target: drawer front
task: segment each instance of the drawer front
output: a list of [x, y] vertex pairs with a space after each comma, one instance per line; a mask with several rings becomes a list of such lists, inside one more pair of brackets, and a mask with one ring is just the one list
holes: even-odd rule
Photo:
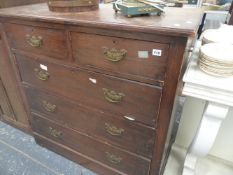
[[5, 25], [5, 29], [10, 43], [11, 48], [18, 49], [31, 52], [35, 54], [39, 54], [53, 57], [54, 58], [62, 60], [68, 59], [68, 53], [66, 37], [65, 32], [61, 30], [46, 28], [39, 27], [27, 26], [15, 24], [6, 23]]
[[88, 34], [80, 33], [71, 33], [73, 56], [78, 64], [87, 66], [94, 67], [119, 74], [126, 76], [124, 77], [130, 76], [135, 79], [139, 79], [143, 78], [153, 80], [164, 81], [165, 69], [166, 69], [168, 52], [168, 46], [170, 45], [151, 42], [129, 39], [119, 38]]
[[27, 97], [31, 110], [44, 116], [44, 117], [59, 123], [69, 128], [72, 128], [96, 138], [101, 141], [110, 143], [124, 149], [151, 159], [152, 153], [155, 137], [155, 131], [146, 127], [134, 124], [133, 121], [118, 119], [110, 115], [102, 113], [98, 111], [79, 105], [64, 98], [52, 95], [47, 92], [37, 90], [30, 88], [25, 88], [26, 93]]
[[[154, 86], [124, 80], [101, 74], [90, 72], [79, 69], [71, 70], [65, 68], [54, 64], [43, 62], [38, 60], [28, 59], [24, 56], [16, 55], [21, 74], [22, 81], [29, 83], [37, 87], [44, 88], [50, 91], [52, 91], [69, 98], [76, 100], [84, 105], [92, 107], [101, 111], [109, 113], [120, 118], [126, 117], [137, 122], [141, 122], [155, 127], [155, 122], [159, 106], [161, 95], [161, 89]], [[47, 65], [47, 71], [40, 69], [40, 64]]]
[[[96, 174], [101, 175], [125, 175], [125, 173], [121, 173], [123, 172], [113, 170], [111, 167], [101, 164], [98, 162], [76, 151], [58, 143], [37, 133], [34, 132], [34, 136], [36, 143], [56, 153], [65, 157], [90, 170], [93, 170]], [[89, 174], [85, 173], [83, 174], [89, 175], [91, 174], [87, 173]], [[79, 175], [81, 174], [77, 174], [75, 175]]]
[[119, 149], [117, 149], [109, 145], [105, 144], [101, 144], [100, 142], [93, 140], [86, 136], [72, 130], [64, 128], [60, 126], [48, 121], [34, 115], [32, 117], [32, 127], [35, 132], [68, 147], [77, 151], [100, 162], [105, 164], [115, 169], [125, 173], [128, 175], [147, 175], [149, 170], [150, 161], [141, 158], [130, 154]]

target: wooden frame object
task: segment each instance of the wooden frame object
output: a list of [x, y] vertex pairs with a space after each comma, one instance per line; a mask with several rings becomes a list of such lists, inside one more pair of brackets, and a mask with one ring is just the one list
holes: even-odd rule
[[[8, 113], [4, 115], [3, 114], [2, 121], [3, 121], [11, 125], [28, 133], [32, 133], [29, 125], [28, 116], [26, 109], [23, 103], [22, 97], [19, 89], [20, 89], [17, 83], [17, 76], [15, 72], [15, 67], [12, 63], [9, 57], [6, 46], [3, 43], [3, 38], [5, 37], [1, 37], [0, 42], [0, 71], [1, 87], [2, 95], [5, 97], [1, 98], [1, 102], [4, 107], [4, 103], [6, 103], [5, 106], [9, 106], [7, 108]], [[0, 24], [0, 29], [1, 31], [2, 27]]]
[[46, 0], [0, 0], [0, 8], [5, 8], [15, 6], [25, 5], [30, 4], [39, 3], [46, 2]]
[[99, 0], [91, 0], [87, 1], [83, 0], [61, 0], [57, 1], [51, 0], [49, 1], [48, 2], [48, 6], [50, 10], [50, 11], [59, 12], [80, 12], [96, 10], [99, 8]]
[[38, 5], [25, 6], [0, 10], [1, 33], [8, 55], [17, 77], [17, 82], [30, 115], [30, 121], [35, 139], [41, 145], [103, 175], [159, 175], [163, 172], [171, 146], [170, 137], [168, 133], [175, 97], [182, 89], [181, 77], [186, 64], [186, 57], [191, 44], [195, 39], [203, 12], [199, 9], [168, 8], [164, 16], [150, 16], [133, 19], [128, 18], [114, 12], [111, 5], [101, 5], [99, 10], [84, 13], [64, 14], [51, 13], [48, 9], [46, 4], [36, 4]]

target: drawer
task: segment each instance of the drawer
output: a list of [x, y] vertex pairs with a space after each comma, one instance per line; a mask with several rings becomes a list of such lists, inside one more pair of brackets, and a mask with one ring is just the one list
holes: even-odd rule
[[167, 63], [168, 51], [169, 45], [151, 42], [129, 39], [96, 35], [91, 34], [77, 33], [72, 32], [71, 35], [72, 42], [73, 56], [77, 63], [85, 66], [92, 67], [100, 69], [127, 77], [132, 78], [139, 81], [143, 78], [151, 81], [155, 80], [160, 81], [164, 81], [165, 74]]
[[105, 114], [87, 107], [81, 106], [64, 98], [57, 96], [53, 95], [50, 93], [37, 90], [30, 88], [25, 88], [26, 95], [31, 109], [33, 112], [38, 113], [48, 119], [57, 122], [66, 127], [75, 129], [81, 132], [96, 138], [104, 142], [107, 142], [121, 148], [140, 155], [150, 158], [152, 157], [152, 153], [155, 137], [155, 131], [146, 127], [140, 125], [136, 125], [133, 121], [119, 119], [108, 114]]
[[[98, 162], [76, 151], [58, 143], [37, 133], [34, 132], [34, 136], [36, 143], [56, 153], [65, 157], [90, 170], [92, 170], [96, 173], [94, 174], [103, 175], [124, 175], [126, 174], [119, 171], [116, 171], [110, 167], [101, 163]], [[85, 173], [86, 175], [88, 174], [86, 173]], [[90, 175], [89, 172], [88, 175]]]
[[[104, 113], [109, 113], [120, 118], [128, 118], [137, 122], [144, 123], [151, 126], [155, 126], [156, 117], [158, 112], [161, 95], [161, 88], [131, 81], [121, 79], [97, 73], [90, 72], [79, 69], [68, 69], [62, 66], [37, 60], [19, 55], [16, 55], [20, 71], [21, 77], [23, 82], [26, 82], [36, 87], [46, 89], [50, 91], [72, 99], [86, 106], [97, 109]], [[47, 66], [47, 71], [40, 69], [41, 65]]]
[[22, 25], [6, 23], [5, 25], [5, 29], [10, 43], [10, 47], [16, 49], [27, 51], [28, 51], [35, 54], [39, 54], [56, 58], [57, 59], [63, 60], [68, 59], [68, 52], [65, 31], [56, 29], [37, 27]]
[[107, 144], [102, 144], [99, 142], [86, 136], [74, 131], [70, 129], [67, 129], [48, 121], [41, 118], [33, 114], [32, 119], [32, 127], [35, 132], [68, 147], [89, 157], [107, 165], [111, 167], [116, 170], [120, 171], [128, 175], [148, 175], [150, 161], [147, 160], [123, 151], [112, 146]]

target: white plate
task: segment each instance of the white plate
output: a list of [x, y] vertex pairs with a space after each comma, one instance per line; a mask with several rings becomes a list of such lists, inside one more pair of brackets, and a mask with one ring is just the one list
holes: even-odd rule
[[233, 44], [233, 26], [222, 24], [220, 28], [218, 29], [209, 29], [203, 32], [202, 37], [203, 44], [214, 43], [226, 43]]
[[201, 47], [200, 50], [200, 57], [204, 57], [204, 59], [210, 60], [210, 61], [223, 63], [228, 64], [233, 64], [233, 45], [224, 43], [209, 43], [211, 44], [206, 44]]

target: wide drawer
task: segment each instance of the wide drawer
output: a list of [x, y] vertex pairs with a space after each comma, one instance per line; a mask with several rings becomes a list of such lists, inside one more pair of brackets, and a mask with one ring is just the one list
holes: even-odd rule
[[106, 144], [102, 144], [99, 142], [86, 136], [74, 131], [55, 124], [47, 120], [41, 118], [35, 115], [32, 115], [32, 122], [31, 122], [33, 130], [37, 133], [55, 141], [59, 143], [69, 147], [85, 155], [105, 164], [119, 171], [123, 172], [128, 175], [148, 175], [149, 168], [150, 164], [150, 161], [133, 155], [111, 146]]
[[26, 95], [30, 106], [31, 110], [44, 116], [44, 117], [59, 123], [70, 128], [72, 128], [81, 132], [87, 134], [100, 140], [103, 142], [107, 142], [127, 150], [146, 157], [151, 159], [155, 136], [155, 131], [146, 127], [141, 126], [136, 124], [132, 121], [127, 120], [119, 119], [108, 114], [105, 114], [93, 109], [78, 105], [78, 104], [61, 97], [53, 95], [50, 93], [37, 90], [30, 88], [25, 88]]
[[[124, 175], [126, 174], [119, 171], [116, 171], [110, 167], [101, 163], [89, 157], [85, 156], [85, 155], [58, 143], [37, 133], [34, 132], [34, 137], [37, 144], [50, 150], [71, 160], [88, 169], [93, 170], [96, 174], [101, 175]], [[84, 172], [83, 174], [88, 174]]]
[[[90, 72], [79, 69], [68, 69], [58, 65], [27, 58], [24, 56], [16, 55], [21, 75], [22, 81], [37, 87], [46, 89], [72, 99], [87, 106], [89, 106], [99, 110], [104, 113], [109, 113], [120, 118], [124, 117], [139, 122], [147, 124], [151, 126], [155, 126], [156, 117], [158, 112], [161, 95], [161, 88], [154, 86], [144, 84], [121, 79], [97, 73]], [[44, 68], [46, 66], [47, 71], [40, 69], [42, 63]]]
[[57, 29], [53, 29], [40, 27], [29, 26], [16, 24], [5, 23], [5, 29], [7, 33], [7, 36], [9, 40], [11, 48], [27, 51], [31, 52], [35, 54], [39, 54], [52, 57], [58, 59], [63, 60], [68, 59], [68, 52], [65, 31]]
[[137, 80], [142, 80], [142, 78], [150, 80], [164, 81], [165, 73], [167, 64], [168, 50], [169, 46], [168, 44], [164, 44], [152, 42], [121, 38], [89, 34], [72, 32], [71, 35], [73, 54], [75, 61], [79, 64], [86, 66], [93, 67], [105, 70], [110, 72]]

